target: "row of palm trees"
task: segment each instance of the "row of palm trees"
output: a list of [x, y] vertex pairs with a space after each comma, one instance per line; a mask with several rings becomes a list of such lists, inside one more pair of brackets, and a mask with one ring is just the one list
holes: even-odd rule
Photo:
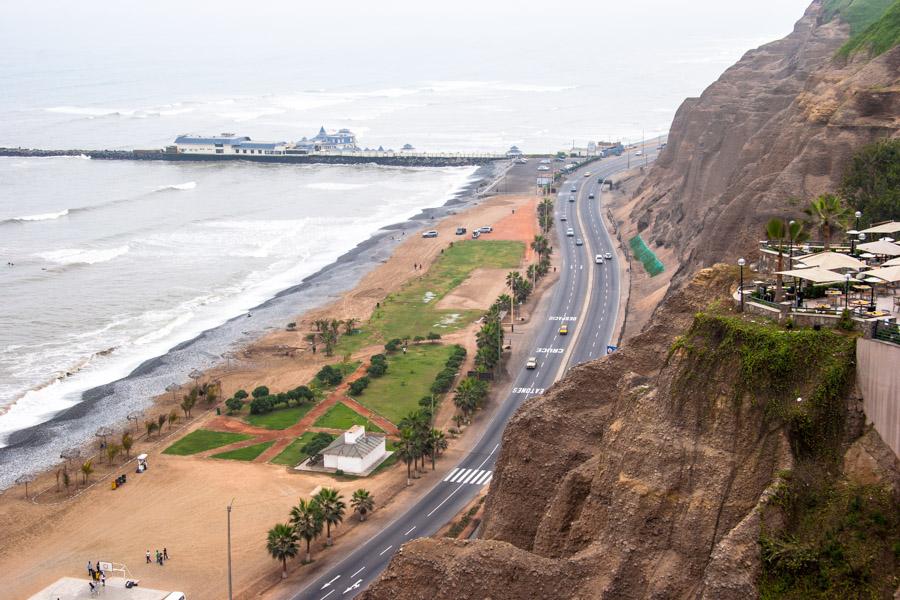
[[[347, 508], [342, 496], [335, 488], [324, 488], [308, 500], [301, 499], [297, 505], [291, 508], [288, 522], [274, 525], [267, 533], [267, 550], [272, 557], [282, 562], [282, 579], [287, 577], [287, 559], [296, 557], [300, 550], [300, 540], [305, 541], [305, 554], [304, 565], [311, 562], [311, 543], [319, 537], [325, 529], [326, 547], [333, 545], [331, 529], [342, 523]], [[366, 490], [361, 488], [352, 493], [351, 506], [362, 522], [374, 508], [374, 497]]]
[[425, 470], [425, 462], [428, 457], [431, 462], [432, 470], [435, 470], [436, 458], [449, 446], [444, 432], [432, 427], [430, 410], [418, 410], [410, 413], [400, 421], [398, 425], [400, 436], [395, 448], [399, 458], [407, 465], [407, 485], [411, 485], [414, 471], [416, 477]]
[[355, 331], [357, 325], [359, 321], [355, 317], [342, 320], [334, 319], [317, 319], [312, 322], [317, 331], [305, 335], [307, 340], [312, 344], [313, 353], [315, 350], [317, 342], [324, 344], [324, 352], [326, 356], [332, 356], [334, 348], [338, 341], [341, 327], [344, 327], [344, 335], [352, 335]]

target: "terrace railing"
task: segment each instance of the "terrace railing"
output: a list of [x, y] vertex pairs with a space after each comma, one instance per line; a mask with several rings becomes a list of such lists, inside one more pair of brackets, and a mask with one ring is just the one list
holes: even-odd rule
[[877, 323], [874, 328], [873, 337], [875, 339], [895, 344], [900, 345], [900, 327], [896, 324], [890, 324], [886, 325], [882, 323]]

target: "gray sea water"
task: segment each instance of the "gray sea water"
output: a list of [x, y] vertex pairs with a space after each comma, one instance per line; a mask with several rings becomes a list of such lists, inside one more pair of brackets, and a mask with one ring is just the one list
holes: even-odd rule
[[[534, 3], [457, 3], [442, 7], [404, 1], [326, 6], [305, 3], [157, 2], [149, 3], [65, 2], [0, 3], [0, 146], [55, 148], [159, 148], [181, 133], [234, 132], [265, 140], [291, 140], [315, 134], [319, 127], [353, 129], [364, 146], [398, 147], [408, 142], [420, 150], [501, 152], [514, 144], [528, 152], [553, 151], [600, 139], [636, 140], [665, 132], [682, 98], [697, 94], [748, 49], [786, 34], [805, 6], [806, 0], [765, 0], [755, 3], [692, 2], [576, 3], [552, 7]], [[472, 177], [475, 169], [406, 169], [365, 166], [128, 163], [69, 158], [1, 159], [0, 164], [0, 265], [0, 318], [0, 488], [24, 467], [52, 462], [62, 444], [89, 438], [96, 425], [82, 405], [84, 392], [118, 379], [201, 333], [219, 326], [215, 345], [168, 355], [167, 369], [137, 385], [119, 385], [94, 412], [121, 413], [196, 367], [208, 366], [260, 330], [235, 318], [328, 265], [380, 229], [450, 200]], [[328, 297], [328, 289], [291, 296], [272, 319]], [[32, 445], [21, 444], [26, 429]]]

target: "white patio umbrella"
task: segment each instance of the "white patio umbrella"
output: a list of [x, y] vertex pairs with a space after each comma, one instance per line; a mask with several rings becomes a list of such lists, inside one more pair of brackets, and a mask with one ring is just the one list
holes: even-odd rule
[[900, 282], [900, 266], [896, 265], [894, 266], [884, 267], [865, 272], [868, 277], [876, 278], [888, 282]]
[[776, 272], [776, 274], [784, 275], [806, 280], [815, 283], [835, 283], [844, 281], [844, 276], [838, 273], [818, 267], [811, 267], [807, 268]]
[[900, 232], [900, 222], [894, 221], [891, 222], [871, 227], [861, 231], [861, 233], [870, 234], [890, 234]]
[[900, 257], [885, 261], [881, 266], [883, 267], [896, 266], [900, 265]]
[[844, 268], [859, 270], [866, 267], [865, 263], [849, 255], [829, 251], [798, 258], [803, 264], [812, 267], [819, 267], [829, 270]]
[[858, 249], [878, 255], [900, 256], [900, 245], [890, 242], [882, 240], [864, 243], [857, 245]]

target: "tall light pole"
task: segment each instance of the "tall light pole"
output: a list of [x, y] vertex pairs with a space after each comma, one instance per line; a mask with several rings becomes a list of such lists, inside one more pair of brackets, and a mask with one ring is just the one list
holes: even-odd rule
[[847, 233], [850, 235], [851, 247], [851, 255], [855, 253], [855, 245], [856, 237], [860, 235], [859, 228], [859, 220], [862, 215], [861, 211], [857, 211], [854, 213], [855, 219], [855, 228]]
[[227, 508], [227, 554], [228, 576], [228, 600], [233, 600], [232, 579], [231, 543], [231, 513], [234, 499], [233, 497]]
[[745, 259], [741, 257], [738, 260], [738, 264], [740, 268], [740, 283], [739, 292], [740, 298], [741, 312], [744, 312], [744, 293], [743, 289], [744, 285], [743, 278], [743, 270], [746, 263]]
[[789, 251], [788, 270], [792, 269], [793, 244], [793, 240], [794, 242], [792, 228], [795, 225], [796, 221], [790, 220], [788, 224], [788, 229], [787, 229], [789, 240]]
[[844, 277], [845, 279], [845, 310], [848, 310], [849, 306], [849, 283], [851, 279], [850, 273], [845, 273]]

